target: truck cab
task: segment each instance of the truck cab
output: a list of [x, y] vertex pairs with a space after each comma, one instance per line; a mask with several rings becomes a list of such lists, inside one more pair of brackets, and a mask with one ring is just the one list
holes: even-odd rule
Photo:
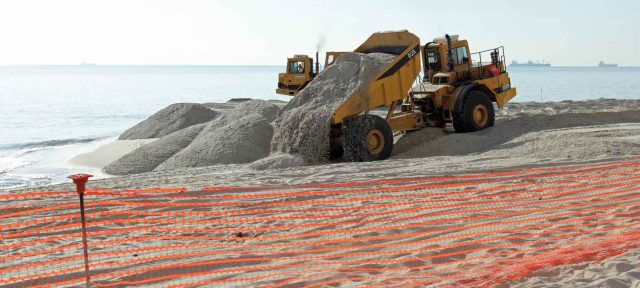
[[422, 47], [423, 66], [424, 72], [423, 82], [413, 87], [410, 91], [410, 97], [428, 117], [424, 120], [431, 126], [443, 127], [447, 123], [452, 123], [456, 132], [473, 132], [493, 126], [495, 119], [493, 101], [500, 109], [516, 95], [516, 89], [512, 87], [509, 75], [506, 70], [504, 48], [502, 47], [471, 53], [468, 41], [460, 39], [457, 35], [446, 35], [435, 39]]
[[286, 73], [279, 73], [278, 82], [278, 88], [275, 92], [283, 95], [294, 96], [300, 90], [306, 86], [315, 76], [316, 72], [313, 71], [314, 59], [306, 55], [295, 55], [294, 57], [288, 58], [287, 62]]
[[456, 72], [462, 72], [467, 71], [471, 60], [469, 56], [470, 55], [469, 46], [467, 40], [459, 40], [455, 34], [451, 43], [451, 55], [448, 55], [449, 51], [444, 39], [438, 38], [424, 46], [423, 50], [424, 64], [424, 77], [423, 81], [435, 84], [447, 84], [454, 83], [457, 79]]
[[[279, 73], [278, 82], [278, 88], [275, 93], [290, 96], [294, 96], [310, 82], [311, 82], [320, 71], [318, 53], [316, 53], [316, 58], [314, 64], [314, 59], [306, 55], [296, 55], [292, 58], [288, 58], [287, 62], [286, 73]], [[348, 53], [349, 52], [342, 52], [332, 51], [326, 53], [324, 68], [328, 67], [334, 64], [337, 59], [343, 54]], [[313, 68], [315, 64], [315, 73]]]

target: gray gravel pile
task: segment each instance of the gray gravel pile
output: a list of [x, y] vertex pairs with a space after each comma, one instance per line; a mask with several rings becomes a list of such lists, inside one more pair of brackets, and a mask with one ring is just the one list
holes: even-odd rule
[[208, 166], [220, 164], [230, 164], [249, 163], [268, 156], [270, 151], [270, 147], [273, 129], [270, 123], [276, 118], [279, 110], [276, 105], [262, 100], [250, 100], [242, 103], [207, 124], [197, 137], [186, 147], [158, 166], [156, 170], [167, 170], [183, 168]]
[[104, 167], [103, 171], [108, 174], [113, 175], [125, 175], [142, 173], [151, 171], [168, 159], [189, 145], [198, 135], [206, 125], [206, 123], [202, 123], [175, 132], [161, 138], [151, 143], [145, 145], [137, 149]]
[[175, 103], [159, 111], [152, 115], [147, 119], [127, 130], [119, 137], [119, 140], [131, 140], [140, 139], [159, 138], [188, 127], [199, 124], [208, 122], [215, 118], [219, 113], [200, 104], [188, 103]]

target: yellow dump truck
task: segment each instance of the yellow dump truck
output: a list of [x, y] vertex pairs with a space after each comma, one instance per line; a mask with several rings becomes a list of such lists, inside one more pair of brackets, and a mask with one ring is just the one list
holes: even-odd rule
[[[452, 123], [456, 132], [473, 132], [493, 126], [495, 117], [493, 101], [501, 108], [516, 95], [516, 89], [512, 87], [506, 68], [503, 46], [496, 48], [471, 54], [466, 40], [458, 40], [457, 36], [440, 38], [421, 46], [419, 37], [407, 31], [373, 33], [354, 53], [383, 53], [396, 55], [395, 59], [386, 66], [368, 84], [368, 89], [355, 93], [346, 99], [334, 112], [331, 119], [331, 155], [343, 154], [345, 158], [354, 161], [370, 161], [386, 159], [392, 152], [394, 132], [415, 130], [427, 127], [444, 127], [448, 123]], [[385, 118], [374, 115], [368, 112], [382, 106], [389, 107]], [[414, 85], [421, 71], [425, 73], [418, 85]]]

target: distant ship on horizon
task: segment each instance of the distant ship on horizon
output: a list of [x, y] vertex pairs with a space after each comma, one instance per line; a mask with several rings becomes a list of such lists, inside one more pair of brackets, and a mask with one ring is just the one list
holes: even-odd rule
[[618, 64], [605, 63], [604, 61], [600, 61], [598, 65], [598, 67], [603, 68], [617, 68], [618, 66]]
[[526, 63], [519, 63], [515, 60], [511, 62], [510, 66], [518, 66], [537, 67], [550, 67], [551, 65], [551, 63], [545, 63], [544, 60], [541, 62], [538, 61], [534, 63], [534, 62], [530, 60]]

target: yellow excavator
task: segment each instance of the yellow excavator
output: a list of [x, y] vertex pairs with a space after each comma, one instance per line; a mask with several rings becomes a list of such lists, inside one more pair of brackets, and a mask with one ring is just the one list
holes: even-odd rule
[[[286, 73], [279, 73], [278, 82], [278, 88], [276, 89], [276, 93], [281, 95], [294, 96], [310, 82], [311, 82], [320, 71], [318, 55], [320, 53], [316, 52], [315, 67], [315, 72], [313, 69], [314, 63], [314, 59], [306, 55], [294, 55], [294, 57], [287, 59]], [[327, 67], [334, 63], [338, 57], [347, 52], [326, 52], [325, 62], [324, 67]]]
[[[516, 88], [512, 87], [507, 71], [503, 47], [472, 53], [466, 40], [461, 40], [456, 36], [448, 36], [437, 38], [421, 47], [419, 37], [407, 31], [376, 32], [354, 51], [358, 53], [383, 53], [395, 55], [395, 59], [384, 67], [367, 85], [367, 89], [355, 93], [349, 97], [332, 113], [330, 138], [331, 148], [330, 155], [343, 155], [346, 159], [354, 161], [369, 161], [387, 159], [392, 153], [394, 132], [410, 131], [431, 127], [444, 128], [447, 123], [451, 123], [456, 132], [474, 132], [493, 126], [495, 120], [494, 101], [500, 109], [516, 95]], [[368, 112], [385, 105], [389, 109], [384, 118]], [[425, 72], [422, 78], [417, 78], [421, 72]]]

